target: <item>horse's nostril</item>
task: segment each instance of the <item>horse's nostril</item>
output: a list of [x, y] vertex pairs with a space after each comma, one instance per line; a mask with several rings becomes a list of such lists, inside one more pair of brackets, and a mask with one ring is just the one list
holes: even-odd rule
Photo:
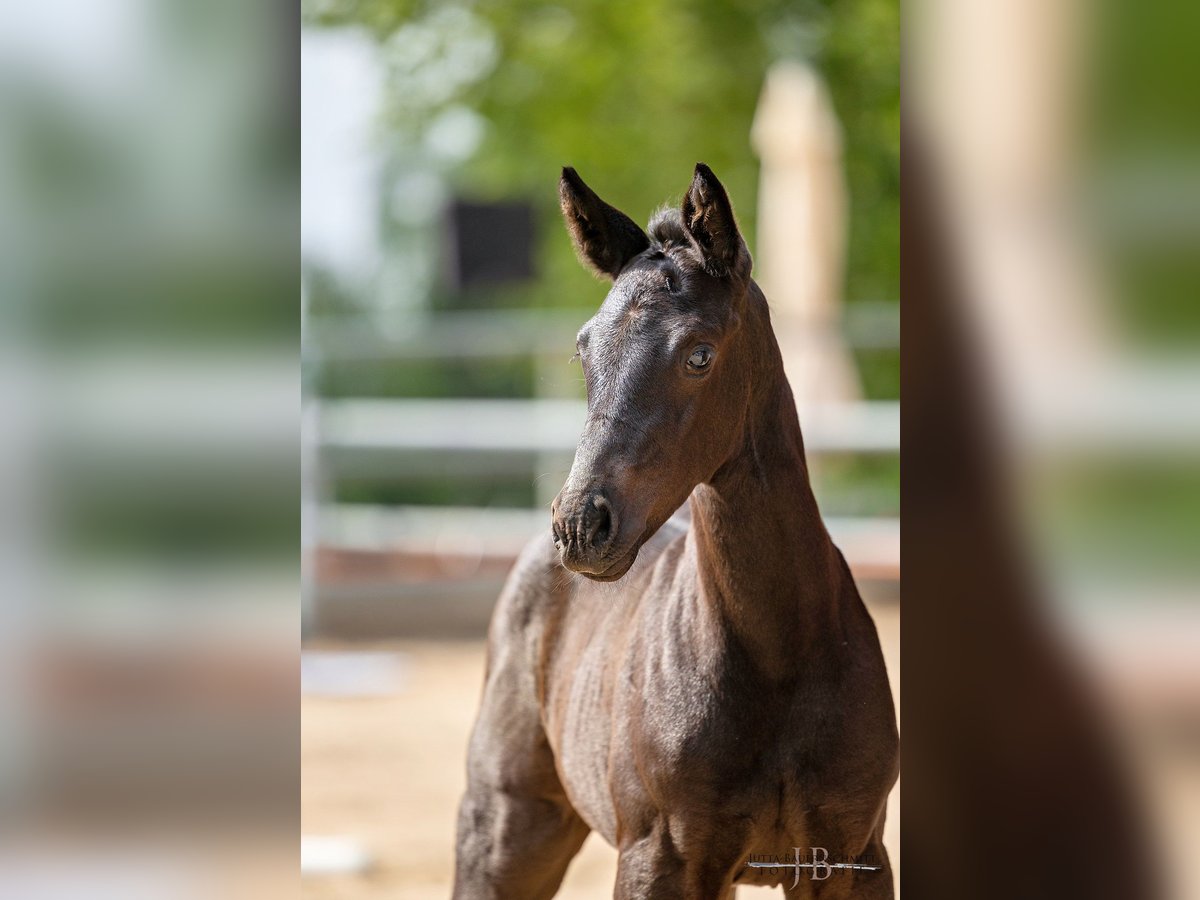
[[595, 495], [590, 502], [593, 509], [588, 517], [587, 542], [594, 547], [601, 547], [607, 543], [612, 533], [612, 521], [611, 508], [607, 500], [601, 495]]

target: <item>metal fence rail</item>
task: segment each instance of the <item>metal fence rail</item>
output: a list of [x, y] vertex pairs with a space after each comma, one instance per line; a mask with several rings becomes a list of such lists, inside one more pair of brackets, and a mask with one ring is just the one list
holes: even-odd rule
[[[575, 335], [591, 313], [587, 310], [558, 310], [517, 309], [414, 313], [390, 317], [384, 325], [365, 317], [311, 317], [305, 324], [305, 359], [310, 365], [345, 361], [384, 361], [402, 359], [494, 359], [535, 356], [560, 356], [564, 361], [572, 355]], [[900, 346], [899, 306], [890, 302], [857, 302], [844, 307], [842, 330], [848, 345], [860, 349], [886, 349]]]
[[[323, 450], [385, 450], [430, 453], [574, 453], [586, 414], [586, 405], [580, 400], [424, 400], [356, 399], [322, 401], [316, 408], [318, 439]], [[813, 454], [846, 453], [896, 453], [900, 444], [900, 411], [898, 402], [874, 401], [814, 408], [801, 413], [806, 449]]]

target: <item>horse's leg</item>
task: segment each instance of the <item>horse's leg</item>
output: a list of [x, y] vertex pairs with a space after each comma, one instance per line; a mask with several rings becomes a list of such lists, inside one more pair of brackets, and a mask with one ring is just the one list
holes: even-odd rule
[[489, 677], [480, 714], [473, 734], [468, 759], [468, 785], [459, 810], [454, 900], [536, 900], [553, 897], [571, 860], [590, 831], [570, 805], [556, 775], [551, 752], [537, 718], [512, 696], [504, 676], [495, 672]]
[[548, 900], [557, 892], [570, 861], [578, 851], [589, 830], [569, 805], [557, 799], [507, 794], [502, 788], [476, 786], [468, 789], [460, 808], [454, 899], [460, 900]]
[[543, 601], [536, 560], [526, 560], [515, 572], [496, 606], [488, 654], [488, 668], [480, 711], [473, 731], [468, 754], [468, 785], [459, 810], [454, 900], [540, 900], [554, 896], [571, 861], [590, 831], [571, 805], [557, 775], [553, 756], [541, 723], [536, 691], [535, 615]]
[[724, 858], [729, 854], [718, 851], [711, 853], [696, 853], [696, 860], [684, 861], [662, 828], [649, 835], [622, 848], [619, 853], [615, 900], [733, 900], [735, 888], [730, 882], [736, 861]]

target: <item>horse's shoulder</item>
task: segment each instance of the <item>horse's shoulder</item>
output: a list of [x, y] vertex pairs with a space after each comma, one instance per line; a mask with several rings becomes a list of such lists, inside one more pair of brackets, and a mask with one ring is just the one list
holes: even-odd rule
[[497, 635], [528, 631], [531, 626], [541, 623], [550, 609], [556, 606], [563, 597], [570, 579], [569, 573], [562, 568], [557, 551], [548, 531], [528, 541], [519, 555], [507, 579], [496, 606], [493, 618], [493, 633]]

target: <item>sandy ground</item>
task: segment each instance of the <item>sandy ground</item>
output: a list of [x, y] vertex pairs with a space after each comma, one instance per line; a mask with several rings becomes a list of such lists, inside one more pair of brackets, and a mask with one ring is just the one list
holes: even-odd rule
[[[374, 866], [364, 875], [303, 878], [303, 898], [426, 900], [448, 898], [452, 881], [454, 821], [457, 803], [464, 784], [465, 746], [482, 685], [483, 643], [393, 642], [369, 648], [401, 652], [408, 663], [398, 691], [384, 697], [365, 699], [304, 698], [302, 702], [302, 832], [307, 835], [348, 835], [359, 839], [374, 859]], [[558, 896], [567, 900], [597, 900], [611, 897], [616, 854], [594, 834], [574, 861]], [[899, 607], [888, 603], [873, 608], [895, 690], [899, 691]], [[886, 838], [893, 864], [899, 869], [899, 788], [891, 797]], [[775, 890], [742, 888], [738, 899], [780, 896]]]

